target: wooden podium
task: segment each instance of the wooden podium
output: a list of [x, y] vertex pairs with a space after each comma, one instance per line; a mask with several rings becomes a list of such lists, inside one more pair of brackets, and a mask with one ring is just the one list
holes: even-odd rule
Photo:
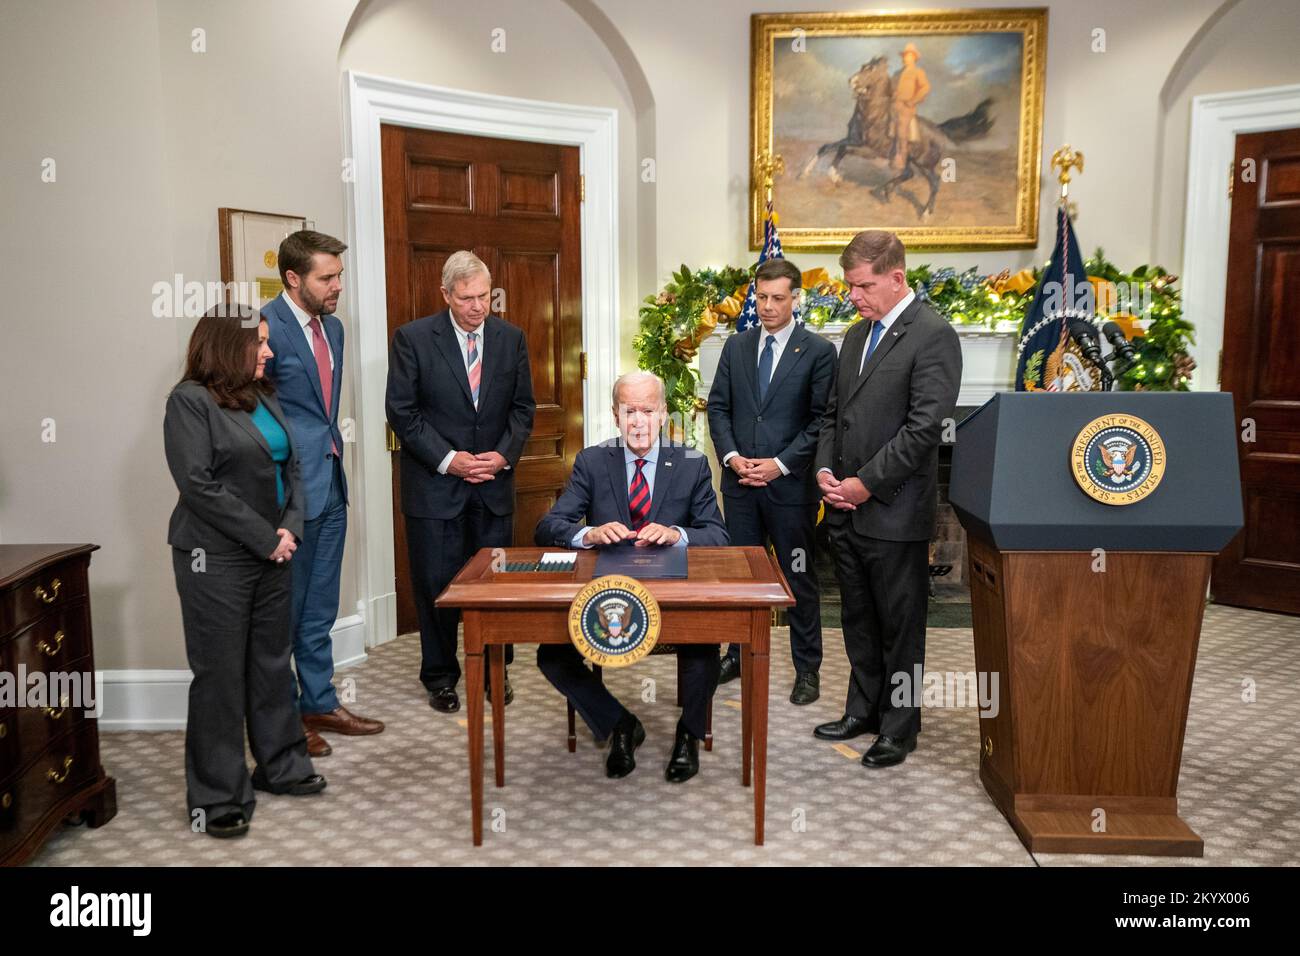
[[[688, 549], [688, 579], [647, 579], [641, 582], [657, 600], [663, 615], [659, 641], [672, 644], [733, 642], [741, 645], [742, 721], [742, 785], [749, 786], [753, 771], [755, 845], [763, 845], [765, 796], [771, 609], [796, 603], [777, 563], [762, 547], [692, 547]], [[578, 550], [573, 572], [494, 572], [494, 550], [484, 548], [471, 559], [436, 600], [439, 606], [460, 608], [463, 618], [473, 845], [482, 844], [484, 685], [484, 655], [490, 656], [494, 687], [503, 686], [505, 644], [570, 643], [567, 621], [571, 601], [594, 576], [597, 550]], [[504, 742], [505, 720], [504, 694], [496, 693], [491, 702], [496, 787], [505, 786]], [[545, 550], [540, 548], [499, 549], [496, 567], [515, 561], [537, 561]]]
[[[954, 449], [949, 498], [967, 532], [976, 660], [979, 672], [999, 675], [998, 711], [980, 717], [980, 776], [987, 792], [1031, 852], [1096, 853], [1202, 856], [1203, 841], [1178, 815], [1177, 786], [1200, 629], [1212, 558], [1242, 526], [1242, 511], [1231, 396], [1224, 393], [1110, 393], [1046, 394], [1002, 393], [960, 424]], [[1081, 431], [1110, 415], [1140, 418], [1159, 434], [1164, 475], [1150, 493], [1127, 505], [1107, 504], [1084, 492], [1071, 469]]]

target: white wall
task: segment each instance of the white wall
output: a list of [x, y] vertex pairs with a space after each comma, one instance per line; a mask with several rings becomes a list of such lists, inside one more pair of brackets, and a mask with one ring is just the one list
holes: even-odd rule
[[[1185, 238], [1191, 108], [1194, 96], [1300, 84], [1300, 61], [1296, 60], [1300, 43], [1300, 4], [1295, 0], [1242, 0], [1224, 9], [1219, 17], [1207, 23], [1170, 74], [1162, 96], [1162, 111], [1154, 183], [1159, 202], [1152, 224], [1150, 245], [1152, 261], [1160, 261], [1177, 274], [1182, 271]], [[1199, 388], [1217, 389], [1218, 344], [1222, 341], [1223, 302], [1190, 303], [1185, 315], [1201, 330], [1196, 349], [1201, 367], [1193, 380]], [[1227, 194], [1227, 169], [1213, 183]]]
[[[618, 317], [627, 368], [638, 303], [677, 266], [747, 262], [749, 13], [858, 7], [833, 0], [541, 0], [274, 0], [102, 0], [3, 1], [0, 43], [1, 276], [10, 295], [0, 351], [0, 542], [92, 540], [104, 545], [91, 564], [98, 664], [106, 668], [183, 668], [185, 661], [164, 532], [175, 493], [163, 463], [160, 435], [163, 396], [178, 374], [192, 320], [153, 319], [151, 285], [178, 272], [200, 281], [218, 277], [216, 208], [223, 205], [307, 215], [322, 231], [343, 235], [346, 192], [341, 179], [342, 68], [514, 96], [614, 107], [620, 115], [622, 310]], [[1292, 80], [1292, 0], [1097, 0], [1084, 4], [1051, 0], [1043, 144], [1045, 155], [1065, 140], [1086, 152], [1088, 168], [1073, 190], [1081, 211], [1076, 227], [1086, 250], [1099, 245], [1121, 266], [1158, 258], [1175, 271], [1180, 257], [1187, 96], [1211, 90]], [[1039, 249], [980, 253], [914, 253], [912, 261], [1015, 268], [1044, 259], [1051, 240], [1052, 183], [1045, 168]], [[356, 557], [351, 541], [344, 565], [343, 615], [358, 601]], [[641, 184], [638, 164], [648, 155], [657, 161], [657, 183]], [[58, 182], [40, 183], [40, 162], [47, 155], [57, 159]], [[1187, 46], [1222, 7], [1229, 10], [1186, 57]], [[507, 53], [492, 54], [488, 30], [507, 30]], [[792, 255], [801, 266], [833, 265], [833, 256]], [[1091, 53], [1092, 29], [1107, 30], [1107, 53]], [[194, 28], [206, 29], [207, 53], [190, 52]], [[57, 422], [57, 442], [40, 442], [44, 418]], [[345, 417], [354, 409], [350, 377], [341, 400]], [[343, 315], [346, 325], [383, 319]], [[935, 7], [895, 0], [892, 9]]]

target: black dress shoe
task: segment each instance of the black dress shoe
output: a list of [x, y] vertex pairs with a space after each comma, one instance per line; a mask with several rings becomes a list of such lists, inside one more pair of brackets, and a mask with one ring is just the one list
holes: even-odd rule
[[862, 758], [861, 763], [868, 767], [886, 767], [902, 763], [908, 754], [916, 748], [916, 737], [898, 738], [880, 735]]
[[325, 789], [327, 784], [325, 778], [319, 774], [313, 774], [306, 777], [289, 785], [273, 787], [267, 784], [259, 772], [255, 772], [252, 777], [252, 784], [255, 789], [281, 795], [301, 796], [318, 794]]
[[629, 713], [623, 717], [615, 727], [611, 736], [611, 748], [606, 763], [606, 773], [608, 777], [617, 779], [628, 776], [635, 768], [634, 752], [645, 740], [645, 729], [637, 718]]
[[734, 658], [729, 655], [725, 655], [721, 661], [718, 682], [718, 687], [733, 680], [740, 676], [740, 663], [738, 658]]
[[428, 689], [428, 698], [430, 706], [435, 710], [445, 713], [450, 713], [458, 711], [460, 706], [458, 695], [453, 687]]
[[825, 740], [841, 741], [853, 738], [869, 732], [868, 719], [855, 717], [846, 714], [840, 720], [819, 725], [813, 731], [815, 737]]
[[208, 822], [205, 831], [211, 836], [217, 838], [230, 838], [244, 836], [251, 826], [243, 811], [231, 811]]
[[[504, 700], [504, 704], [507, 706], [512, 703], [514, 696], [513, 689], [507, 673], [504, 678], [505, 691]], [[490, 702], [492, 698], [491, 693], [491, 682], [490, 678], [484, 681], [485, 697]]]
[[676, 738], [672, 754], [665, 771], [665, 779], [671, 783], [681, 783], [696, 775], [699, 769], [698, 748], [698, 739], [689, 734], [679, 720], [676, 732]]
[[798, 673], [789, 699], [792, 704], [799, 705], [806, 705], [815, 702], [819, 697], [819, 674], [815, 672]]

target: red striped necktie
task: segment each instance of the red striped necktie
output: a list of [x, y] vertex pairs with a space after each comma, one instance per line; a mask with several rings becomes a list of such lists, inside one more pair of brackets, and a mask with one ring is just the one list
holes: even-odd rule
[[651, 498], [649, 485], [643, 473], [643, 468], [646, 463], [646, 459], [638, 458], [635, 462], [636, 470], [629, 487], [629, 508], [631, 520], [631, 530], [638, 531], [647, 524], [651, 506]]

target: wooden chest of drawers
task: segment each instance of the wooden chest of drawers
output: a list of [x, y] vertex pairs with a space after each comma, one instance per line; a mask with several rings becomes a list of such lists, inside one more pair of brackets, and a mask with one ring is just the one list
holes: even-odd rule
[[96, 695], [88, 585], [90, 554], [98, 545], [0, 545], [0, 865], [14, 865], [30, 858], [65, 819], [83, 820], [91, 827], [101, 826], [116, 814], [115, 780], [104, 773], [100, 760], [96, 719], [85, 715]]

